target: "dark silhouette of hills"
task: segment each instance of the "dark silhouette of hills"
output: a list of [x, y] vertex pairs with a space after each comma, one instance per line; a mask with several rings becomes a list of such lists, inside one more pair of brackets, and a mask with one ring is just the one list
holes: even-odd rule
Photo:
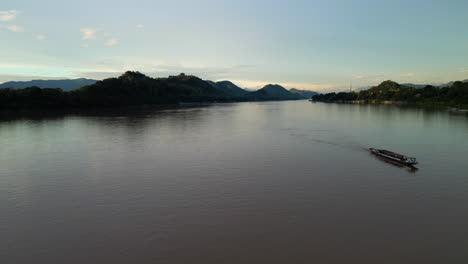
[[296, 100], [305, 99], [302, 95], [294, 93], [292, 93], [283, 87], [279, 85], [273, 84], [269, 84], [258, 90], [254, 92], [252, 92], [246, 95], [248, 99], [255, 100]]
[[206, 81], [214, 87], [220, 90], [226, 94], [232, 96], [240, 97], [247, 94], [249, 92], [241, 88], [229, 81], [222, 81], [218, 82]]
[[36, 86], [19, 89], [4, 88], [0, 90], [0, 108], [46, 108], [87, 107], [106, 107], [153, 104], [171, 104], [185, 102], [224, 102], [270, 100], [293, 100], [304, 99], [301, 95], [292, 93], [278, 85], [268, 85], [256, 92], [248, 92], [241, 89], [230, 82], [225, 81], [213, 84], [194, 76], [182, 74], [165, 78], [152, 78], [138, 72], [127, 71], [117, 78], [109, 78], [69, 91], [64, 91], [59, 88], [41, 88]]
[[[455, 82], [456, 81], [454, 81], [444, 84], [438, 86], [440, 87], [448, 87], [452, 86]], [[468, 83], [468, 79], [466, 79], [464, 80], [460, 81], [463, 83]]]
[[[452, 81], [447, 83], [441, 84], [418, 84], [408, 83], [400, 84], [403, 86], [415, 88], [423, 88], [427, 86], [434, 86], [442, 88], [447, 87], [449, 87], [453, 85], [456, 81]], [[468, 83], [468, 79], [464, 79], [466, 80], [462, 80], [461, 82], [466, 83]]]
[[97, 82], [96, 80], [81, 78], [79, 79], [75, 79], [53, 80], [43, 80], [21, 81], [15, 81], [7, 82], [0, 84], [0, 88], [7, 88], [20, 89], [35, 86], [41, 88], [60, 88], [64, 91], [70, 91], [84, 86], [93, 84]]
[[423, 87], [409, 87], [389, 80], [383, 82], [377, 86], [372, 87], [367, 90], [363, 90], [358, 92], [347, 92], [320, 94], [313, 96], [313, 101], [330, 102], [337, 102], [341, 103], [346, 102], [371, 103], [406, 103], [424, 106], [455, 107], [468, 108], [468, 82], [460, 81], [453, 82], [450, 86], [446, 87], [427, 85]]
[[228, 100], [229, 96], [198, 77], [182, 74], [165, 78], [151, 78], [141, 73], [129, 71], [117, 78], [109, 78], [81, 88], [71, 91], [70, 94], [73, 98], [73, 102], [82, 105], [132, 105], [149, 104], [168, 103]]
[[402, 86], [414, 88], [422, 88], [427, 86], [429, 84], [415, 84], [409, 83], [405, 83], [400, 85], [402, 85]]
[[311, 99], [314, 95], [318, 94], [318, 92], [306, 90], [301, 90], [293, 88], [292, 87], [289, 91], [292, 93], [298, 94], [302, 96], [305, 99]]
[[374, 91], [383, 91], [396, 90], [401, 88], [403, 86], [398, 83], [390, 80], [387, 80], [378, 85], [379, 86], [372, 87], [369, 89], [367, 90]]

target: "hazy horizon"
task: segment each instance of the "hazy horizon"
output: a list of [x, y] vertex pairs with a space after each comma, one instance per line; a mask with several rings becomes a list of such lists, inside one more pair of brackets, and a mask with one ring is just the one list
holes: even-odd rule
[[363, 1], [254, 1], [159, 1], [137, 1], [130, 3], [122, 1], [85, 1], [65, 3], [55, 0], [39, 2], [5, 0], [0, 9], [0, 34], [5, 41], [0, 42], [0, 82], [40, 79], [84, 78], [99, 79], [117, 76], [127, 70], [140, 71], [152, 77], [162, 77], [182, 72], [212, 81], [229, 80], [241, 87], [254, 89], [270, 83], [275, 83], [291, 88], [320, 91], [341, 90], [348, 88], [351, 82], [355, 88], [377, 85], [383, 80], [392, 80], [400, 83], [439, 84], [468, 78], [468, 54], [466, 50], [468, 39], [466, 32], [468, 2], [456, 1], [449, 4], [438, 1]]

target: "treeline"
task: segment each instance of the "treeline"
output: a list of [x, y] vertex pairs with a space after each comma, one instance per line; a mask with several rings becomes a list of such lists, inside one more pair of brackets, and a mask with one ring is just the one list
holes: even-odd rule
[[337, 93], [333, 92], [334, 93], [319, 94], [312, 96], [312, 100], [316, 101], [325, 102], [329, 102], [348, 101], [352, 101], [357, 100], [357, 93], [353, 92], [341, 92]]
[[313, 101], [330, 102], [356, 102], [358, 101], [362, 103], [380, 103], [386, 101], [403, 102], [411, 104], [448, 106], [459, 107], [468, 107], [468, 83], [458, 81], [453, 83], [450, 87], [445, 87], [441, 88], [429, 85], [422, 88], [416, 88], [403, 86], [393, 81], [385, 81], [379, 85], [371, 88], [370, 89], [357, 92], [347, 92], [320, 94], [312, 97]]
[[21, 89], [10, 89], [8, 88], [0, 89], [0, 108], [32, 108], [30, 107], [47, 108], [79, 107], [94, 106], [118, 106], [152, 104], [167, 104], [183, 102], [188, 102], [239, 101], [244, 99], [230, 96], [215, 88], [208, 83], [194, 76], [190, 76], [183, 74], [166, 78], [151, 78], [138, 72], [133, 72], [129, 71], [117, 78], [111, 78], [99, 81], [94, 84], [86, 86], [67, 92], [57, 89], [33, 87]]
[[82, 107], [121, 106], [155, 104], [171, 104], [185, 102], [228, 102], [251, 101], [284, 100], [294, 100], [305, 99], [303, 96], [289, 92], [283, 87], [276, 85], [268, 85], [256, 92], [249, 92], [242, 89], [229, 82], [221, 82], [215, 83], [206, 81], [194, 76], [182, 74], [165, 78], [152, 78], [138, 72], [129, 71], [117, 78], [110, 78], [70, 91], [64, 91], [60, 89], [53, 89], [34, 87], [30, 87], [22, 89], [12, 89], [8, 88], [0, 89], [0, 108], [65, 108], [70, 107], [75, 108]]
[[48, 108], [63, 107], [69, 105], [72, 101], [70, 94], [62, 91], [62, 89], [56, 88], [40, 88], [35, 86], [22, 89], [16, 89], [6, 88], [0, 89], [0, 108], [16, 108], [33, 107]]

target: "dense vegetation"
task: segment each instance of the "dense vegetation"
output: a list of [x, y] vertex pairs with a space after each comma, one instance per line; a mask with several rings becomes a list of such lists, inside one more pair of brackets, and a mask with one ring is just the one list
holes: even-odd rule
[[[184, 102], [218, 102], [264, 100], [279, 100], [304, 99], [279, 86], [272, 90], [267, 86], [258, 93], [245, 91], [231, 83], [227, 82], [211, 83], [194, 76], [182, 74], [165, 78], [151, 78], [141, 73], [128, 71], [119, 77], [106, 79], [68, 92], [58, 89], [31, 87], [20, 89], [5, 88], [0, 90], [0, 108], [28, 108], [32, 107], [47, 108], [79, 107], [96, 106], [119, 106], [153, 104], [170, 104]], [[282, 94], [273, 93], [278, 91]]]
[[223, 81], [217, 82], [207, 81], [209, 84], [225, 93], [226, 94], [230, 96], [239, 97], [241, 97], [247, 94], [249, 92], [237, 86], [231, 82], [229, 81]]
[[468, 107], [468, 83], [459, 81], [454, 83], [450, 86], [441, 88], [429, 85], [422, 88], [410, 87], [404, 86], [392, 81], [385, 81], [379, 85], [371, 88], [370, 89], [357, 92], [346, 92], [322, 94], [313, 96], [313, 101], [332, 102], [344, 102], [359, 101], [367, 103], [380, 103], [385, 101], [402, 102], [419, 105], [447, 106], [460, 107]]
[[6, 88], [0, 89], [0, 107], [5, 108], [39, 107], [44, 108], [49, 108], [64, 107], [68, 105], [71, 100], [69, 94], [65, 92], [58, 88], [53, 89], [51, 88], [46, 88], [42, 89], [37, 86], [21, 89], [16, 89]]
[[248, 94], [245, 96], [251, 100], [255, 101], [274, 100], [296, 100], [303, 99], [306, 98], [299, 94], [293, 93], [287, 90], [283, 87], [279, 85], [272, 85], [270, 84], [257, 91]]

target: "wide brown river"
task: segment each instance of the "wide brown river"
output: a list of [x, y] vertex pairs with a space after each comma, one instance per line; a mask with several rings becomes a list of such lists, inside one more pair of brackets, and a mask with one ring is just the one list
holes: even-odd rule
[[[204, 264], [243, 263], [425, 263], [468, 263], [468, 115], [406, 107], [378, 105], [342, 105], [292, 101], [284, 102], [242, 103], [162, 108], [124, 109], [65, 114], [3, 115], [0, 121], [0, 264], [43, 263], [199, 263]], [[367, 151], [368, 147], [384, 148], [419, 158], [418, 170], [397, 166], [374, 157]]]

